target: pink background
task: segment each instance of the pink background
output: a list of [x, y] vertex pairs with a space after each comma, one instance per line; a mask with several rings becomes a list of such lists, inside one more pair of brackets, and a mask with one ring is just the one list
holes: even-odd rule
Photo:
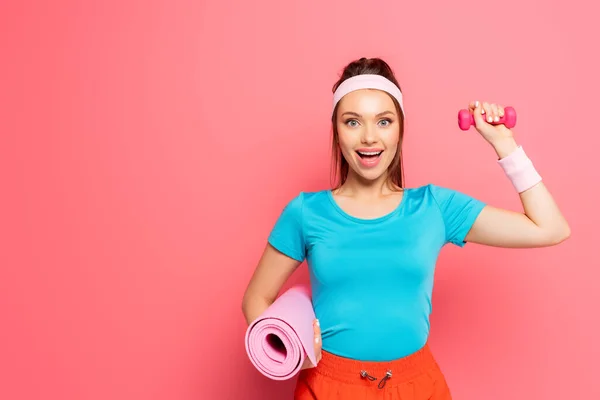
[[[520, 210], [520, 200], [496, 164], [492, 148], [473, 132], [459, 132], [455, 113], [473, 99], [515, 106], [520, 117], [515, 132], [570, 222], [573, 237], [559, 247], [533, 250], [509, 250], [470, 245], [463, 249], [447, 246], [440, 256], [433, 301], [431, 343], [457, 400], [600, 398], [600, 382], [598, 378], [600, 279], [597, 237], [598, 152], [597, 95], [599, 90], [597, 44], [600, 33], [591, 1], [545, 2], [514, 0], [499, 2], [463, 1], [313, 2], [165, 1], [56, 2], [5, 1], [0, 4], [0, 180], [2, 191], [0, 199], [0, 399], [290, 399], [294, 381], [270, 382], [251, 367], [243, 348], [242, 294], [274, 222], [284, 204], [301, 190], [316, 190], [328, 187], [331, 87], [344, 64], [355, 58], [381, 56], [393, 65], [405, 93], [408, 117], [405, 150], [406, 173], [409, 187], [432, 182], [465, 191], [495, 205]], [[308, 279], [304, 266], [291, 282]]]

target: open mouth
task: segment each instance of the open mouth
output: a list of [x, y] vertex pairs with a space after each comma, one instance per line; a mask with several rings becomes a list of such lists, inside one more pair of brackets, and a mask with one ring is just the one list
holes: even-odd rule
[[379, 164], [383, 150], [375, 149], [360, 149], [362, 150], [355, 150], [359, 157], [359, 161], [362, 166], [366, 168], [374, 168]]
[[377, 158], [382, 154], [383, 150], [379, 150], [381, 151], [356, 151], [360, 158], [367, 160], [372, 160]]

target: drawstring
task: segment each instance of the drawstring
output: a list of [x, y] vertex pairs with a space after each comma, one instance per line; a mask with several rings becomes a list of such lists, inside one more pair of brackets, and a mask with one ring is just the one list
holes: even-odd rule
[[[377, 388], [382, 389], [385, 385], [387, 380], [391, 378], [392, 374], [391, 370], [388, 370], [385, 375], [380, 381]], [[369, 379], [371, 381], [373, 381], [377, 379], [369, 374], [364, 370], [360, 370], [362, 371], [360, 373], [361, 377]]]
[[362, 376], [360, 377], [366, 378], [372, 381], [376, 380], [376, 378], [368, 374], [365, 370], [361, 370], [360, 375]]
[[382, 389], [385, 385], [386, 381], [392, 377], [392, 373], [391, 370], [388, 370], [386, 373], [385, 377], [379, 382], [378, 387], [380, 389]]

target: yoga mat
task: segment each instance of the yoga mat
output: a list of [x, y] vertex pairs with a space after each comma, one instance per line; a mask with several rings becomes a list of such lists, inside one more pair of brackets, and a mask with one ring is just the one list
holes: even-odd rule
[[313, 323], [315, 316], [308, 288], [303, 285], [297, 285], [287, 290], [262, 314], [248, 326], [245, 337], [245, 345], [248, 356], [255, 367], [265, 376], [274, 380], [288, 380], [297, 374], [307, 356], [315, 366], [316, 360], [314, 348], [314, 336]]

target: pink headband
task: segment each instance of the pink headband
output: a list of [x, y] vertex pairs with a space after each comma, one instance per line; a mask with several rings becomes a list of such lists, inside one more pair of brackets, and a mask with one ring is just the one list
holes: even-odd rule
[[394, 97], [398, 102], [404, 117], [403, 97], [400, 89], [392, 82], [383, 76], [375, 74], [363, 74], [354, 76], [342, 82], [333, 95], [333, 110], [342, 97], [351, 92], [362, 89], [378, 89], [386, 92]]

